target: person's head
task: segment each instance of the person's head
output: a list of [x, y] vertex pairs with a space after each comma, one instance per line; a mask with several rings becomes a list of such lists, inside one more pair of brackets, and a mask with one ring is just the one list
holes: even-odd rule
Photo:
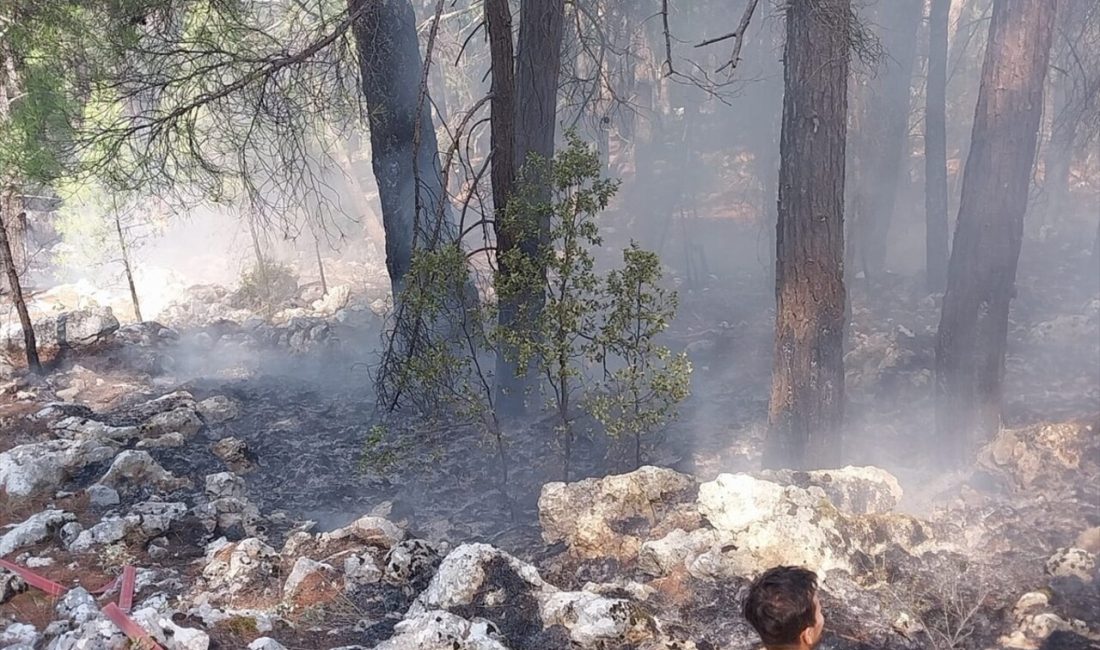
[[744, 603], [743, 612], [746, 619], [759, 634], [765, 646], [772, 649], [787, 648], [796, 649], [814, 647], [821, 639], [824, 620], [818, 596], [817, 575], [812, 571], [798, 567], [779, 566], [768, 570], [754, 580]]

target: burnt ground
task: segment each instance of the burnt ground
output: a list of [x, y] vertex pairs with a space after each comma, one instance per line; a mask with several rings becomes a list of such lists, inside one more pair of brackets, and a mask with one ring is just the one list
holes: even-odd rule
[[[165, 467], [201, 486], [204, 475], [226, 469], [209, 447], [229, 435], [244, 440], [255, 457], [255, 469], [246, 475], [250, 497], [264, 512], [283, 511], [292, 519], [312, 519], [324, 530], [338, 527], [387, 501], [392, 503], [391, 519], [407, 521], [414, 533], [448, 542], [485, 541], [524, 557], [540, 547], [536, 502], [542, 484], [563, 478], [551, 418], [507, 426], [509, 473], [507, 489], [501, 489], [502, 473], [491, 442], [471, 425], [391, 417], [385, 430], [376, 430], [369, 372], [361, 348], [354, 354], [326, 352], [309, 357], [254, 359], [236, 352], [220, 367], [178, 386], [200, 398], [225, 394], [240, 405], [240, 417], [205, 430], [181, 448], [150, 450]], [[760, 440], [766, 426], [771, 356], [772, 297], [758, 274], [736, 273], [713, 282], [716, 288], [682, 292], [680, 314], [668, 338], [670, 347], [687, 350], [695, 364], [693, 393], [679, 417], [660, 437], [647, 442], [645, 460], [708, 478], [719, 472], [755, 469]], [[877, 464], [897, 474], [906, 488], [926, 486], [929, 473], [924, 452], [932, 427], [932, 384], [938, 303], [925, 295], [920, 278], [889, 276], [876, 283], [857, 282], [852, 289], [852, 322], [848, 355], [849, 384], [848, 445], [854, 464]], [[1100, 337], [1090, 342], [1077, 336], [1036, 336], [1037, 328], [1051, 319], [1084, 318], [1084, 327], [1096, 327], [1096, 316], [1084, 317], [1097, 299], [1095, 290], [1080, 280], [1081, 256], [1063, 254], [1056, 242], [1029, 245], [1021, 262], [1020, 294], [1013, 306], [1006, 388], [1006, 426], [1019, 426], [1100, 411]], [[571, 480], [634, 469], [629, 447], [582, 434], [572, 468]], [[125, 406], [107, 415], [107, 420], [125, 422]]]

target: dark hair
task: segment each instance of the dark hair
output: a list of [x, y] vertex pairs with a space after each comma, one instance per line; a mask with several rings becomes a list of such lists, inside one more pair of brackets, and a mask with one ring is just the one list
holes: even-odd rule
[[759, 635], [766, 646], [798, 645], [801, 632], [816, 625], [816, 612], [814, 600], [818, 588], [816, 573], [807, 569], [798, 567], [780, 566], [768, 570], [754, 580], [743, 605], [743, 614]]

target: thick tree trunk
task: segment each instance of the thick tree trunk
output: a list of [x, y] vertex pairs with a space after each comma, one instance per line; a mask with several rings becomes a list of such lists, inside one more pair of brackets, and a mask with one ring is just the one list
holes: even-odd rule
[[[425, 246], [433, 244], [430, 240], [437, 232], [445, 236], [454, 236], [454, 230], [444, 191], [436, 138], [431, 118], [430, 101], [419, 103], [422, 67], [413, 9], [409, 0], [348, 0], [349, 11], [359, 14], [352, 28], [358, 51], [363, 94], [367, 106], [371, 143], [372, 165], [379, 192], [386, 243], [386, 262], [395, 299], [399, 296], [412, 260], [414, 245]], [[419, 144], [413, 143], [418, 130]], [[437, 223], [442, 213], [444, 223]]]
[[868, 87], [866, 126], [871, 130], [862, 140], [868, 148], [864, 152], [866, 186], [861, 190], [866, 196], [866, 227], [860, 235], [862, 265], [865, 276], [870, 280], [880, 275], [884, 269], [889, 240], [889, 232], [895, 209], [899, 180], [907, 154], [911, 77], [915, 59], [917, 38], [923, 7], [923, 0], [906, 0], [880, 5], [878, 16], [882, 24], [880, 37], [888, 46], [888, 57]]
[[936, 402], [937, 446], [947, 462], [964, 462], [971, 444], [994, 433], [1000, 425], [1009, 307], [1012, 298], [1043, 103], [1043, 96], [1057, 0], [995, 0], [981, 79], [970, 150], [964, 172], [961, 200], [936, 347]]
[[[553, 158], [564, 12], [564, 0], [522, 0], [520, 15], [520, 24], [514, 78], [513, 145], [513, 179], [517, 178], [532, 155], [547, 161]], [[498, 356], [496, 370], [498, 411], [506, 416], [526, 411], [526, 395], [530, 393], [535, 379], [532, 368], [518, 368], [516, 351], [506, 348]], [[499, 305], [499, 323], [502, 328], [529, 330], [541, 311], [546, 298], [541, 290], [500, 298]], [[545, 238], [549, 223], [538, 223], [537, 232], [501, 233], [498, 227], [498, 257], [516, 249], [534, 258]], [[529, 169], [523, 181], [535, 185], [535, 200], [550, 198], [549, 179], [535, 178]], [[495, 60], [504, 56], [503, 37], [490, 35]], [[494, 124], [492, 134], [501, 147], [506, 146], [505, 136], [497, 132], [498, 126]], [[494, 31], [501, 30], [502, 15], [491, 18], [495, 24]], [[504, 280], [510, 269], [501, 268], [497, 271]], [[494, 13], [503, 14], [503, 9], [498, 7]], [[497, 162], [494, 156], [494, 183]], [[494, 186], [494, 199], [499, 198]]]
[[25, 352], [29, 370], [39, 374], [42, 370], [38, 354], [34, 330], [24, 298], [17, 268], [12, 253], [7, 232], [7, 224], [18, 217], [18, 212], [15, 207], [15, 191], [9, 188], [0, 199], [0, 268], [6, 276], [11, 294], [11, 298], [19, 317], [24, 338]]
[[924, 141], [925, 159], [926, 281], [928, 291], [934, 293], [944, 292], [946, 283], [949, 241], [947, 164], [946, 159], [946, 85], [949, 19], [951, 8], [951, 0], [931, 0], [929, 20], [929, 42]]
[[774, 365], [765, 466], [832, 466], [841, 459], [840, 429], [843, 417], [844, 395], [843, 343], [846, 295], [843, 277], [843, 216], [849, 36], [844, 29], [850, 10], [850, 0], [794, 0], [788, 4], [785, 54], [785, 89], [781, 132], [776, 273], [777, 306]]

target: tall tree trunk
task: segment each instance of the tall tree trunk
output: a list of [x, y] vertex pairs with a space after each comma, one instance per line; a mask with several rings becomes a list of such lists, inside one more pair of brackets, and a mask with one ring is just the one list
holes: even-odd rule
[[26, 358], [29, 370], [39, 374], [42, 370], [38, 354], [34, 330], [24, 298], [17, 268], [12, 253], [7, 232], [7, 224], [19, 217], [15, 205], [15, 190], [7, 187], [0, 199], [0, 266], [6, 277], [10, 289], [12, 301], [18, 314], [23, 332]]
[[764, 463], [768, 466], [833, 466], [841, 457], [840, 437], [844, 403], [843, 343], [846, 295], [843, 276], [843, 215], [849, 38], [845, 25], [849, 24], [850, 0], [793, 0], [788, 4], [784, 78], [785, 86], [781, 134], [776, 269], [777, 302], [774, 369]]
[[965, 167], [958, 220], [948, 270], [947, 288], [936, 342], [936, 446], [949, 462], [963, 462], [972, 443], [993, 434], [1000, 427], [1009, 306], [1015, 291], [1015, 279], [1042, 109], [1044, 89], [1057, 0], [995, 0], [981, 79], [970, 150]]
[[124, 269], [128, 284], [135, 316], [137, 322], [143, 322], [144, 320], [141, 313], [139, 300], [134, 279], [128, 248], [121, 225], [120, 216], [116, 208], [114, 212], [114, 219], [121, 252]]
[[[395, 301], [399, 296], [412, 260], [414, 245], [427, 245], [439, 226], [442, 235], [454, 236], [454, 229], [443, 186], [436, 137], [431, 118], [430, 101], [420, 102], [422, 63], [413, 10], [410, 0], [348, 0], [349, 12], [358, 13], [353, 29], [359, 61], [362, 89], [368, 112], [373, 170], [379, 191], [386, 242], [386, 262]], [[443, 223], [436, 222], [439, 214], [443, 214]], [[420, 143], [414, 142], [418, 130]]]
[[[514, 110], [511, 122], [513, 142], [513, 181], [532, 155], [547, 161], [553, 158], [564, 12], [564, 0], [522, 0], [520, 12], [520, 25], [514, 73]], [[526, 410], [525, 396], [531, 391], [535, 378], [532, 368], [518, 368], [516, 351], [506, 347], [498, 356], [496, 369], [498, 410], [502, 415], [519, 414]], [[539, 290], [501, 298], [499, 302], [499, 323], [502, 328], [521, 331], [530, 330], [545, 302], [545, 295]], [[539, 222], [536, 232], [498, 233], [498, 258], [517, 249], [525, 256], [536, 257], [550, 224]], [[533, 194], [536, 200], [550, 200], [549, 179], [533, 177], [533, 169], [528, 169], [523, 180], [536, 188]], [[490, 35], [496, 71], [496, 60], [505, 56], [503, 37]], [[506, 146], [506, 136], [497, 132], [498, 126], [493, 125], [494, 148]], [[502, 15], [493, 17], [494, 31], [501, 31]], [[497, 270], [505, 280], [510, 269], [503, 267]], [[498, 172], [494, 153], [494, 184]], [[503, 14], [503, 8], [496, 7], [494, 13]], [[499, 199], [494, 186], [494, 200]], [[494, 77], [494, 94], [497, 81]]]
[[949, 19], [951, 8], [951, 0], [931, 0], [929, 20], [929, 42], [924, 141], [925, 158], [926, 282], [928, 291], [934, 293], [944, 292], [946, 284], [949, 241], [947, 164], [946, 159], [946, 85]]
[[879, 17], [882, 23], [881, 38], [888, 46], [888, 59], [868, 87], [867, 118], [871, 132], [864, 142], [870, 147], [865, 153], [868, 164], [865, 169], [868, 185], [862, 190], [867, 196], [866, 229], [861, 234], [861, 260], [865, 276], [870, 280], [883, 273], [889, 241], [889, 231], [895, 210], [899, 179], [907, 153], [911, 79], [915, 59], [917, 38], [923, 7], [923, 0], [902, 0], [880, 5]]
[[1053, 226], [1064, 219], [1069, 196], [1070, 177], [1079, 120], [1079, 115], [1070, 105], [1071, 98], [1067, 86], [1073, 82], [1063, 74], [1059, 74], [1050, 85], [1054, 95], [1052, 104], [1053, 116], [1050, 139], [1047, 144], [1044, 162], [1043, 187], [1046, 198], [1046, 207], [1041, 212], [1038, 234], [1043, 236], [1046, 224]]

